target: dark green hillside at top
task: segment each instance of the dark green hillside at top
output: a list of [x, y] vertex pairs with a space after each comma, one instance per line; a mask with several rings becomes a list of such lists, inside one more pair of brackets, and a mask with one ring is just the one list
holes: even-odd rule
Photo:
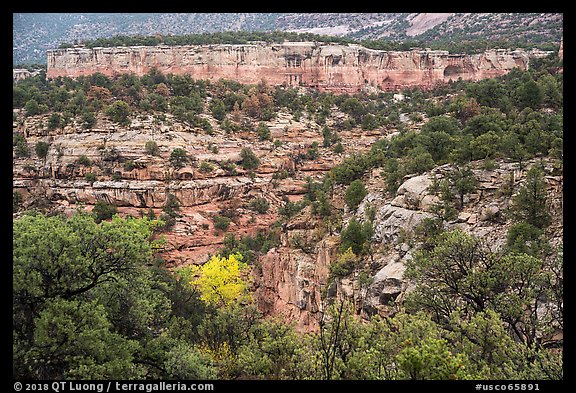
[[563, 18], [561, 14], [524, 13], [526, 14], [504, 13], [502, 14], [457, 14], [447, 21], [425, 32], [418, 37], [424, 41], [431, 42], [433, 46], [442, 46], [447, 44], [458, 43], [463, 46], [473, 43], [484, 42], [487, 47], [532, 47], [547, 50], [557, 50], [563, 35]]
[[456, 14], [448, 20], [432, 29], [425, 31], [420, 37], [426, 40], [434, 40], [449, 41], [459, 39], [470, 39], [482, 37], [487, 40], [507, 40], [531, 42], [535, 44], [546, 42], [557, 42], [561, 39], [563, 32], [563, 14], [527, 13], [500, 13], [496, 14], [482, 13], [475, 14]]
[[[352, 40], [344, 37], [337, 37], [307, 33], [300, 33], [280, 31], [266, 32], [225, 31], [225, 32], [208, 33], [181, 35], [162, 35], [158, 34], [150, 36], [139, 35], [133, 36], [129, 36], [121, 35], [108, 38], [102, 38], [79, 42], [89, 48], [102, 47], [131, 46], [137, 46], [141, 45], [145, 46], [166, 45], [172, 46], [183, 45], [231, 44], [244, 44], [261, 41], [271, 43], [280, 43], [286, 41], [294, 41], [299, 42], [308, 41], [329, 42], [346, 44], [356, 42]], [[61, 43], [60, 48], [72, 47], [73, 43]]]
[[[205, 38], [212, 33], [241, 32], [247, 35], [264, 32], [309, 33], [318, 36], [329, 36], [339, 40], [354, 40], [370, 47], [370, 42], [379, 49], [393, 49], [420, 46], [467, 53], [481, 49], [500, 47], [537, 47], [541, 49], [552, 50], [557, 47], [563, 34], [563, 14], [559, 13], [358, 13], [98, 13], [42, 14], [13, 14], [13, 64], [46, 63], [46, 49], [58, 48], [62, 43], [95, 42], [117, 36], [150, 36], [154, 37], [185, 36], [198, 35]], [[232, 40], [240, 39], [235, 36]]]

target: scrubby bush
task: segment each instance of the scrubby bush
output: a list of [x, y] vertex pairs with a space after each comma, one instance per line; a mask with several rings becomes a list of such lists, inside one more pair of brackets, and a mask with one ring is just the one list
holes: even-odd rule
[[180, 168], [184, 167], [188, 159], [186, 150], [185, 150], [181, 148], [175, 148], [171, 153], [169, 160], [171, 165], [176, 168]]
[[366, 251], [366, 246], [373, 236], [373, 230], [372, 223], [368, 221], [364, 223], [360, 223], [356, 218], [352, 218], [346, 227], [342, 231], [340, 235], [341, 239], [341, 251], [346, 251], [349, 247], [357, 255], [364, 254]]
[[250, 202], [249, 207], [250, 209], [255, 211], [261, 214], [266, 214], [270, 206], [270, 203], [264, 198], [256, 198]]
[[77, 162], [82, 165], [87, 166], [91, 166], [92, 164], [89, 158], [86, 155], [82, 155], [78, 158]]
[[113, 215], [117, 213], [118, 210], [116, 206], [112, 204], [109, 204], [103, 201], [97, 201], [93, 208], [92, 213], [94, 215], [96, 223], [101, 221], [111, 219]]
[[128, 118], [131, 112], [130, 106], [125, 102], [121, 100], [117, 100], [112, 104], [107, 107], [105, 111], [106, 115], [113, 121], [121, 124], [122, 125], [128, 125], [130, 122]]
[[46, 158], [48, 152], [49, 146], [50, 145], [46, 142], [42, 141], [38, 141], [35, 146], [35, 151], [37, 156], [42, 159]]
[[226, 231], [229, 227], [231, 221], [228, 217], [220, 215], [218, 215], [213, 217], [213, 221], [214, 225], [215, 228], [222, 231]]
[[159, 148], [156, 142], [154, 141], [147, 141], [145, 145], [145, 148], [146, 154], [151, 155], [158, 155], [160, 151], [159, 152]]
[[250, 148], [246, 147], [241, 150], [241, 160], [240, 165], [246, 170], [254, 169], [258, 167], [260, 165], [260, 161], [258, 158]]
[[214, 165], [213, 165], [207, 161], [202, 161], [199, 168], [200, 172], [205, 173], [209, 173], [213, 171], [214, 169]]
[[368, 193], [366, 189], [362, 180], [358, 179], [350, 183], [350, 184], [346, 190], [344, 197], [345, 202], [350, 209], [355, 210], [362, 201], [367, 194]]

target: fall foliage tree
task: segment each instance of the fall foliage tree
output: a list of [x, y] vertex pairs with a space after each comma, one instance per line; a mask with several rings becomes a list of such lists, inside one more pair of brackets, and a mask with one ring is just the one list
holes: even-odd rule
[[200, 299], [210, 305], [218, 307], [228, 307], [234, 304], [251, 300], [248, 291], [249, 285], [248, 280], [242, 277], [248, 269], [248, 265], [243, 262], [243, 258], [241, 254], [230, 254], [227, 258], [215, 255], [207, 262], [201, 266], [194, 265], [190, 269], [190, 283], [197, 288], [201, 294]]

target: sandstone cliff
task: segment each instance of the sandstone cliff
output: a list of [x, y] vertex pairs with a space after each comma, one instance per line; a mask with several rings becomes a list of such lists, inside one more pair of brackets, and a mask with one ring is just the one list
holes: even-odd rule
[[156, 68], [164, 73], [189, 74], [195, 79], [231, 79], [246, 84], [254, 84], [263, 80], [272, 85], [306, 86], [337, 93], [351, 93], [367, 88], [379, 88], [385, 90], [393, 90], [417, 86], [426, 88], [460, 78], [464, 80], [476, 80], [502, 75], [516, 67], [523, 70], [528, 69], [528, 54], [522, 50], [489, 50], [482, 54], [470, 55], [450, 54], [446, 51], [416, 50], [402, 52], [374, 50], [357, 45], [334, 45], [309, 42], [286, 42], [282, 44], [270, 44], [260, 43], [241, 45], [224, 44], [220, 45], [179, 46], [88, 48], [78, 47], [48, 51], [48, 78], [63, 76], [74, 77], [100, 72], [109, 76], [124, 73], [133, 73], [140, 76]]

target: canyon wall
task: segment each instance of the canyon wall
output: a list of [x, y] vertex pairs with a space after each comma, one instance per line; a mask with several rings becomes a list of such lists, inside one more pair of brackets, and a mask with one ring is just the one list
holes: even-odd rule
[[236, 45], [230, 44], [183, 46], [146, 46], [95, 48], [76, 47], [64, 49], [49, 50], [47, 77], [52, 78], [60, 76], [76, 77], [99, 72], [109, 76], [125, 73], [133, 73], [140, 76], [156, 68], [164, 73], [188, 74], [195, 79], [231, 79], [246, 84], [254, 84], [263, 80], [272, 85], [305, 86], [338, 93], [353, 93], [369, 87], [391, 90], [413, 87], [428, 88], [454, 79], [477, 80], [502, 75], [517, 67], [525, 71], [528, 67], [529, 57], [524, 50], [491, 50], [476, 55], [450, 54], [446, 51], [419, 50], [401, 51], [386, 51], [369, 49], [358, 45], [323, 44], [311, 42], [287, 42], [280, 44], [261, 43]]

